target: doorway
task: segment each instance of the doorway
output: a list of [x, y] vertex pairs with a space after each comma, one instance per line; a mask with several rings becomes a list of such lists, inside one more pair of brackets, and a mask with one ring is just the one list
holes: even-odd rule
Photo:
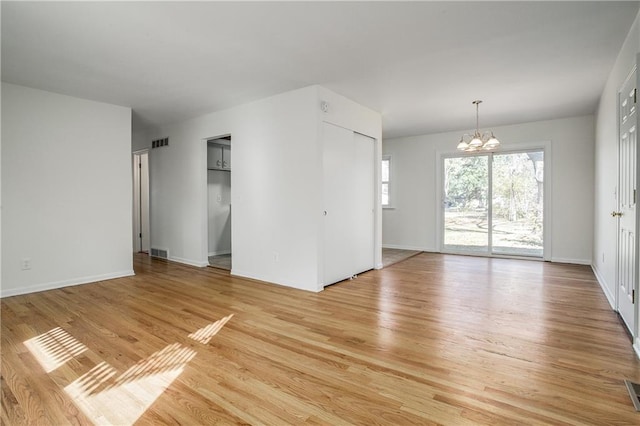
[[150, 232], [149, 209], [149, 171], [148, 150], [135, 152], [133, 155], [133, 180], [134, 184], [133, 193], [133, 251], [140, 253], [148, 253], [150, 248]]
[[525, 151], [490, 153], [468, 156], [445, 156], [442, 160], [442, 239], [441, 251], [449, 253], [536, 258], [544, 259], [544, 214], [545, 208], [544, 173], [545, 149], [534, 149]]
[[207, 139], [207, 183], [208, 205], [208, 258], [209, 266], [227, 270], [232, 270], [231, 193], [231, 135]]

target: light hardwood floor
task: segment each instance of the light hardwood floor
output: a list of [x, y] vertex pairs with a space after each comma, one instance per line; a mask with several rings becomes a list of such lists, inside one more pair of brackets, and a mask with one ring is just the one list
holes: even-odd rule
[[589, 267], [527, 261], [465, 257], [423, 253], [384, 269], [372, 271], [316, 294], [234, 277], [213, 268], [192, 268], [135, 255], [136, 276], [127, 278], [2, 299], [2, 420], [4, 424], [221, 424], [379, 424], [513, 425], [544, 424], [640, 425], [622, 381], [625, 377], [640, 382], [640, 365], [625, 334], [597, 284]]

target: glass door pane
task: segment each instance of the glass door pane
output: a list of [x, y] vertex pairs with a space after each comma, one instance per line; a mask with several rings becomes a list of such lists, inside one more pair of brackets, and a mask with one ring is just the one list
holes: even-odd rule
[[543, 257], [543, 197], [544, 154], [542, 150], [533, 152], [493, 154], [492, 173], [492, 252], [496, 254], [509, 255]]
[[488, 211], [488, 192], [489, 188], [488, 155], [448, 158], [444, 158], [444, 226], [443, 245], [445, 251], [456, 252], [470, 252], [484, 254], [489, 254]]

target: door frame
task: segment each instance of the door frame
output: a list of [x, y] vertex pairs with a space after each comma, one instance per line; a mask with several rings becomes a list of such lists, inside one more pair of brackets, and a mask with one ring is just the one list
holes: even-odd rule
[[[628, 331], [631, 333], [633, 349], [640, 358], [640, 304], [637, 299], [640, 298], [639, 275], [638, 268], [640, 264], [639, 260], [640, 240], [637, 235], [640, 228], [640, 213], [636, 203], [635, 214], [635, 232], [636, 236], [635, 241], [633, 265], [633, 285], [636, 296], [635, 305], [633, 310], [632, 329]], [[621, 94], [623, 87], [628, 83], [635, 71], [636, 75], [635, 86], [637, 90], [640, 86], [640, 72], [637, 72], [637, 64], [640, 59], [640, 53], [636, 58], [636, 62], [618, 89], [616, 95], [616, 121], [617, 137], [616, 143], [617, 147], [616, 164], [617, 169], [616, 184], [616, 200], [615, 205], [616, 211], [620, 211], [620, 181], [621, 177], [620, 164], [620, 160], [621, 114], [620, 106]], [[620, 235], [620, 221], [616, 219], [615, 266], [615, 276], [614, 280], [615, 292], [614, 296], [615, 302], [615, 310], [620, 316], [620, 287], [619, 283]], [[640, 179], [640, 147], [636, 146], [636, 189], [640, 190], [638, 183]], [[636, 110], [636, 132], [638, 132], [640, 123], [639, 112]], [[640, 106], [639, 102], [636, 107]]]
[[[548, 261], [552, 259], [551, 231], [552, 227], [552, 172], [553, 168], [552, 155], [552, 141], [543, 141], [530, 143], [522, 143], [493, 151], [491, 153], [502, 154], [517, 153], [538, 150], [543, 150], [544, 156], [543, 219], [543, 258], [538, 258], [512, 255], [494, 254], [490, 252], [486, 254], [479, 254], [468, 252], [453, 252], [444, 249], [444, 197], [443, 182], [444, 158], [463, 157], [478, 155], [486, 155], [490, 153], [464, 154], [456, 150], [440, 151], [436, 152], [435, 178], [436, 186], [434, 207], [436, 220], [436, 246], [440, 253], [458, 254], [485, 257], [522, 259]], [[492, 178], [491, 173], [489, 173], [489, 185]], [[491, 171], [491, 165], [489, 165], [489, 172]]]
[[[639, 274], [638, 269], [640, 265], [640, 239], [636, 238], [636, 242], [634, 264], [635, 276], [634, 283], [636, 296], [635, 311], [635, 322], [634, 327], [635, 329], [632, 333], [634, 343], [633, 347], [639, 359], [640, 357], [640, 302], [637, 300], [640, 299], [640, 283], [638, 278]], [[639, 171], [640, 167], [640, 149], [636, 149], [636, 188], [640, 189], [640, 185], [638, 185], [638, 181], [640, 181], [640, 175]], [[640, 72], [637, 72], [637, 64], [640, 63], [640, 52], [636, 56], [636, 63], [633, 68], [636, 72], [636, 91], [640, 86]], [[640, 214], [636, 205], [636, 233], [640, 228]], [[638, 132], [640, 120], [638, 117], [639, 113], [636, 111], [636, 128]], [[617, 108], [618, 114], [620, 113], [619, 108]], [[618, 126], [620, 120], [618, 118]]]
[[[201, 227], [204, 237], [201, 242], [201, 250], [204, 261], [196, 266], [203, 267], [210, 266], [209, 261], [209, 227], [208, 188], [208, 143], [213, 140], [226, 138], [229, 137], [232, 142], [233, 138], [231, 133], [224, 133], [220, 135], [202, 138], [199, 145], [201, 152], [200, 158], [201, 162], [202, 177], [201, 182], [202, 182], [201, 193], [204, 194], [202, 208], [202, 225]], [[233, 265], [233, 254], [234, 228], [233, 209], [231, 209], [231, 246], [232, 264], [229, 273], [234, 276]], [[230, 169], [230, 191], [232, 191], [233, 185], [233, 174]], [[231, 203], [233, 203], [233, 196], [231, 192]]]
[[[150, 177], [150, 149], [143, 149], [132, 152], [132, 181], [133, 185], [132, 202], [133, 238], [133, 252], [138, 253], [145, 252], [140, 234], [144, 232], [142, 228], [145, 220], [148, 228], [148, 235], [149, 251], [151, 247], [151, 237], [150, 233], [151, 228], [150, 217], [151, 219], [150, 188], [151, 184]], [[135, 166], [141, 164], [140, 159], [143, 155], [147, 156], [146, 178], [147, 208], [146, 214], [143, 213], [142, 204], [143, 191], [141, 191], [142, 183], [140, 178], [141, 168]]]

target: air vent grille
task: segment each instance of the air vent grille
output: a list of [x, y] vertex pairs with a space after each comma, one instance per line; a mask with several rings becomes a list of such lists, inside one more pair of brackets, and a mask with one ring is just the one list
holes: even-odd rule
[[168, 259], [168, 250], [165, 249], [151, 248], [151, 255], [152, 257], [156, 257], [164, 259]]
[[170, 145], [169, 144], [169, 138], [167, 137], [165, 138], [157, 139], [152, 141], [152, 148], [158, 148], [166, 146]]

